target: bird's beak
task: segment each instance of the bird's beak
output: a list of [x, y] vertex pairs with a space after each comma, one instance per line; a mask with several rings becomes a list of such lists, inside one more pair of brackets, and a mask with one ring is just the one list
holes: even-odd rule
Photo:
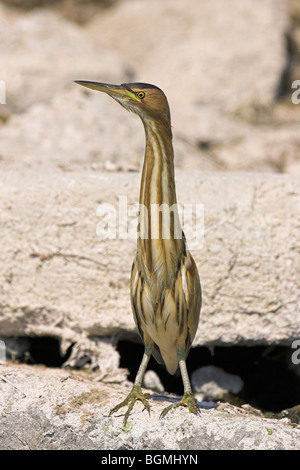
[[135, 94], [130, 89], [123, 85], [115, 85], [96, 82], [91, 81], [75, 80], [75, 83], [91, 89], [107, 93], [109, 95], [113, 98], [127, 101], [130, 99], [135, 99]]

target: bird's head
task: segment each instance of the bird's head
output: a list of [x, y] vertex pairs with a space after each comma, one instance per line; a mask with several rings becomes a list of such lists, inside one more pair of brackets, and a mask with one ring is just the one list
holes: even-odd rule
[[139, 115], [144, 122], [151, 120], [162, 123], [163, 124], [170, 125], [170, 115], [169, 106], [165, 95], [161, 89], [153, 85], [144, 83], [129, 83], [118, 85], [114, 85], [89, 81], [76, 80], [75, 83], [79, 84], [88, 88], [104, 92], [106, 93], [117, 101], [126, 109]]

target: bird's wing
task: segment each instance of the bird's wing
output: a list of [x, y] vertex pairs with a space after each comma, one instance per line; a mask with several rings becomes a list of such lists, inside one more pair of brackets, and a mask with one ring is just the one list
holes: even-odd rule
[[153, 355], [159, 363], [164, 362], [168, 370], [172, 374], [176, 371], [178, 364], [178, 351], [182, 351], [186, 358], [197, 329], [201, 305], [201, 287], [198, 272], [192, 256], [187, 252], [178, 265], [178, 269], [172, 286], [161, 290], [160, 296], [155, 298], [150, 286], [142, 276], [137, 258], [133, 261], [131, 280], [131, 294], [132, 308], [135, 322], [144, 344], [154, 344]]

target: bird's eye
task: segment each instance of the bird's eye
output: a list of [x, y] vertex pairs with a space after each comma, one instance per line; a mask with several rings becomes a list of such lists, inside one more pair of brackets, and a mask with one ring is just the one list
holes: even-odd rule
[[145, 97], [145, 93], [142, 91], [140, 91], [136, 93], [136, 96], [141, 99], [143, 99]]

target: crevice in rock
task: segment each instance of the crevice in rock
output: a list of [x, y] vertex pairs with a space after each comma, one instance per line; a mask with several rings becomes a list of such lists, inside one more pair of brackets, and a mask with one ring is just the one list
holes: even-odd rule
[[70, 345], [65, 354], [62, 353], [60, 346], [61, 342], [59, 338], [48, 336], [38, 336], [36, 337], [24, 336], [19, 337], [5, 338], [6, 359], [31, 365], [40, 364], [50, 367], [61, 367], [67, 360], [70, 356], [73, 344]]
[[[244, 381], [244, 387], [236, 398], [237, 402], [249, 404], [266, 412], [276, 413], [300, 404], [300, 373], [296, 373], [299, 366], [293, 364], [291, 359], [293, 351], [290, 347], [275, 346], [234, 346], [230, 347], [218, 346], [213, 348], [201, 347], [192, 348], [187, 361], [187, 366], [190, 374], [195, 370], [203, 366], [212, 365], [221, 368], [228, 373], [237, 375]], [[144, 346], [126, 341], [119, 341], [118, 350], [121, 357], [120, 366], [128, 369], [130, 373], [129, 380], [133, 381], [141, 360]], [[182, 381], [178, 372], [173, 376], [167, 373], [164, 367], [157, 364], [155, 360], [151, 357], [148, 368], [157, 373], [166, 391], [171, 393], [182, 394]]]
[[[197, 347], [191, 349], [187, 362], [188, 371], [190, 375], [199, 368], [206, 366], [214, 366], [223, 370], [227, 373], [239, 376], [245, 385], [237, 395], [231, 395], [233, 403], [240, 404], [246, 403], [265, 412], [276, 413], [300, 405], [300, 364], [293, 364], [292, 357], [294, 350], [289, 347], [274, 345], [261, 346], [235, 346]], [[61, 350], [61, 343], [60, 338], [45, 336], [38, 337], [23, 336], [19, 337], [5, 338], [6, 359], [32, 365], [44, 365], [48, 367], [62, 367], [70, 357], [74, 344], [71, 344], [64, 354]], [[144, 350], [143, 344], [127, 340], [120, 340], [117, 345], [117, 350], [120, 356], [119, 367], [129, 370], [128, 380], [134, 381]], [[183, 391], [182, 381], [178, 370], [173, 377], [167, 371], [164, 366], [160, 365], [151, 357], [147, 370], [153, 370], [158, 376], [166, 392], [182, 395]], [[90, 358], [86, 355], [83, 367], [89, 364]], [[225, 400], [230, 400], [227, 395]]]

